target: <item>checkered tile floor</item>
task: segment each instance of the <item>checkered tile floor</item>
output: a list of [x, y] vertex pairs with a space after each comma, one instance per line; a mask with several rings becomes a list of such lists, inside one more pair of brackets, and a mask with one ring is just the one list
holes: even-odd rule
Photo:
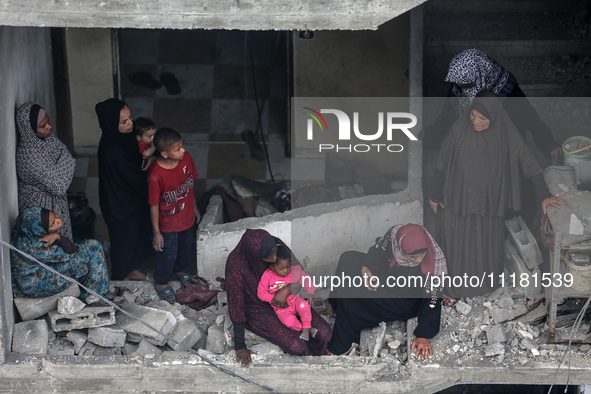
[[[260, 105], [266, 95], [262, 117], [262, 128], [268, 142], [269, 155], [274, 176], [289, 179], [290, 160], [285, 155], [287, 75], [285, 57], [286, 52], [285, 33], [281, 33], [278, 43], [274, 67], [270, 69], [278, 32], [147, 30], [121, 30], [119, 34], [120, 50], [120, 75], [123, 100], [129, 104], [134, 118], [141, 116], [152, 118], [158, 127], [172, 127], [183, 135], [185, 146], [194, 159], [199, 175], [195, 188], [196, 198], [231, 174], [267, 182], [271, 177], [267, 164], [251, 157], [249, 148], [239, 134], [246, 130], [256, 131], [258, 118], [251, 62], [251, 52], [254, 66], [256, 93]], [[95, 237], [100, 240], [109, 240], [98, 203], [98, 167], [96, 157], [79, 157], [75, 177], [70, 188], [71, 192], [85, 191], [90, 205], [97, 214]], [[170, 96], [164, 86], [156, 90], [148, 89], [129, 82], [128, 74], [142, 71], [151, 73], [156, 80], [165, 71], [175, 75], [181, 87], [181, 94]]]

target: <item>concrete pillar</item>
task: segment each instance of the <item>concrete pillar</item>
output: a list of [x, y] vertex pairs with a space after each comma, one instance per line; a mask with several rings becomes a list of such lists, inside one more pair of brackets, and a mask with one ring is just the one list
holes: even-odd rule
[[[35, 101], [49, 110], [53, 108], [53, 93], [51, 81], [51, 59], [49, 55], [49, 31], [45, 28], [21, 28], [2, 26], [0, 30], [0, 78], [2, 90], [0, 98], [0, 168], [0, 239], [9, 243], [11, 230], [18, 212], [15, 155], [18, 134], [15, 122], [16, 108], [26, 101]], [[9, 252], [7, 248], [0, 248], [0, 363], [4, 362], [6, 355], [10, 350], [14, 318], [10, 274]]]

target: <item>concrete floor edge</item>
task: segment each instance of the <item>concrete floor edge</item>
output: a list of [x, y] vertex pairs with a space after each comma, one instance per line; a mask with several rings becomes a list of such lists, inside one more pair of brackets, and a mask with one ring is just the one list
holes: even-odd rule
[[[536, 367], [510, 368], [479, 367], [465, 368], [453, 368], [431, 365], [424, 367], [417, 363], [412, 362], [410, 378], [396, 380], [388, 372], [390, 364], [384, 360], [367, 357], [316, 357], [266, 356], [248, 368], [243, 368], [234, 363], [220, 362], [220, 366], [257, 382], [271, 387], [280, 392], [358, 392], [369, 389], [372, 393], [433, 393], [458, 384], [503, 384], [548, 385], [552, 383], [557, 365], [551, 364]], [[152, 360], [141, 361], [130, 357], [101, 357], [88, 361], [73, 362], [66, 357], [13, 359], [13, 363], [0, 366], [0, 392], [46, 392], [50, 391], [62, 393], [75, 392], [223, 392], [266, 392], [261, 388], [223, 373], [194, 356], [177, 357], [158, 357]], [[591, 384], [587, 365], [571, 365], [570, 385]], [[558, 373], [556, 384], [566, 384], [568, 371], [565, 363]], [[217, 356], [213, 356], [212, 361], [216, 361]]]

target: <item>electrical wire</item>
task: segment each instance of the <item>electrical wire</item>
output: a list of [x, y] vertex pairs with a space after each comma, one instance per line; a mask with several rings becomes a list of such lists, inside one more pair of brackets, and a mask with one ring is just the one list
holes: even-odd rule
[[267, 146], [264, 135], [262, 121], [262, 116], [259, 104], [256, 85], [255, 71], [252, 53], [252, 49], [249, 44], [248, 48], [250, 55], [251, 68], [252, 72], [253, 86], [254, 97], [257, 109], [258, 115], [258, 119], [260, 126], [260, 131], [262, 143], [264, 148], [265, 152], [266, 159], [272, 183], [275, 183], [268, 152]]
[[76, 284], [91, 294], [105, 301], [110, 305], [125, 315], [138, 321], [145, 326], [161, 335], [168, 340], [171, 341], [197, 356], [203, 361], [220, 371], [254, 385], [258, 386], [274, 393], [278, 393], [279, 392], [272, 388], [242, 376], [234, 372], [224, 368], [218, 365], [206, 357], [201, 355], [191, 348], [160, 331], [143, 320], [124, 310], [109, 300], [93, 291], [76, 280], [60, 273], [49, 266], [39, 261], [30, 255], [22, 251], [8, 243], [0, 239], [0, 243], [8, 248], [17, 252], [40, 265], [44, 268], [57, 275], [74, 284]]
[[586, 311], [591, 301], [591, 297], [589, 297], [585, 303], [583, 307], [577, 316], [572, 328], [571, 331], [567, 348], [564, 353], [561, 359], [557, 368], [551, 385], [547, 393], [550, 394], [553, 386], [556, 382], [558, 372], [567, 354], [569, 355], [568, 364], [567, 380], [566, 385], [564, 392], [565, 394], [567, 391], [570, 379], [570, 366], [571, 346], [575, 334], [578, 330], [581, 323], [586, 313]]

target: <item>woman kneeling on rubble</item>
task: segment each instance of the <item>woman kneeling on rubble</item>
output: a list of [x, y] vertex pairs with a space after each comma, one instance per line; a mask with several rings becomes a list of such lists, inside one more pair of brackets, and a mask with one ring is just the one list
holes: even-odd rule
[[[125, 301], [121, 295], [127, 289], [110, 286], [107, 269], [102, 247], [97, 240], [86, 240], [82, 243], [74, 244], [66, 237], [61, 236], [57, 231], [63, 226], [63, 221], [57, 214], [41, 207], [26, 208], [17, 218], [16, 223], [11, 235], [11, 242], [14, 247], [52, 268], [59, 273], [76, 280], [96, 293], [103, 296], [119, 306]], [[15, 297], [28, 297], [35, 298], [48, 297], [63, 291], [71, 284], [66, 279], [48, 270], [32, 260], [11, 249], [11, 267], [13, 283], [13, 292]], [[104, 306], [108, 304], [81, 288], [81, 296], [90, 306]]]
[[[284, 246], [291, 255], [289, 248], [279, 239], [270, 235], [267, 231], [247, 229], [236, 248], [230, 253], [226, 263], [226, 287], [230, 317], [234, 325], [234, 343], [237, 361], [246, 367], [252, 362], [250, 355], [254, 353], [247, 348], [245, 342], [245, 328], [259, 336], [281, 347], [285, 352], [295, 355], [325, 355], [326, 347], [331, 335], [331, 329], [327, 322], [312, 309], [312, 326], [318, 329], [317, 334], [307, 342], [300, 338], [300, 332], [288, 328], [279, 320], [270, 303], [262, 301], [257, 294], [258, 286], [262, 275], [268, 267], [267, 263], [276, 261], [277, 255], [277, 245]], [[271, 303], [279, 307], [287, 307], [287, 298], [290, 293], [299, 291], [300, 285], [295, 282], [277, 291]], [[292, 256], [292, 265], [299, 265], [298, 261]]]
[[[412, 342], [411, 353], [416, 350], [415, 357], [423, 359], [432, 354], [430, 339], [439, 332], [441, 309], [441, 299], [437, 297], [437, 288], [431, 287], [429, 278], [447, 273], [446, 260], [441, 250], [431, 235], [422, 226], [415, 224], [399, 225], [389, 229], [383, 237], [377, 238], [374, 246], [365, 253], [354, 251], [345, 252], [340, 257], [335, 275], [339, 277], [352, 277], [351, 285], [333, 289], [329, 301], [336, 314], [333, 336], [328, 346], [328, 351], [338, 355], [352, 353], [360, 340], [360, 334], [363, 329], [376, 327], [381, 322], [400, 320], [405, 321], [418, 315], [418, 325], [414, 331], [416, 339]], [[355, 286], [355, 277], [363, 278], [363, 286]]]

